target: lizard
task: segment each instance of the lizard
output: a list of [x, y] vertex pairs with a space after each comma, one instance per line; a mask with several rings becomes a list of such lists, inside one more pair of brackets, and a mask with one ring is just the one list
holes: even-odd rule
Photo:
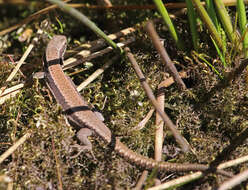
[[[65, 115], [69, 122], [71, 126], [78, 128], [77, 136], [80, 141], [85, 144], [91, 146], [87, 136], [92, 134], [92, 130], [96, 134], [117, 153], [122, 157], [128, 161], [131, 162], [140, 167], [151, 170], [155, 168], [159, 171], [174, 172], [199, 171], [204, 171], [209, 170], [209, 166], [202, 164], [195, 164], [187, 163], [187, 164], [163, 162], [158, 162], [151, 158], [142, 155], [135, 152], [130, 149], [111, 133], [110, 129], [102, 122], [90, 108], [87, 103], [79, 93], [71, 79], [65, 75], [62, 68], [63, 62], [63, 56], [65, 52], [67, 44], [67, 40], [65, 36], [61, 35], [55, 35], [49, 42], [46, 48], [45, 53], [43, 57], [43, 62], [44, 68], [45, 78], [48, 88], [49, 88], [58, 104], [60, 104], [63, 110]], [[229, 177], [233, 175], [223, 170], [216, 169], [216, 172]]]

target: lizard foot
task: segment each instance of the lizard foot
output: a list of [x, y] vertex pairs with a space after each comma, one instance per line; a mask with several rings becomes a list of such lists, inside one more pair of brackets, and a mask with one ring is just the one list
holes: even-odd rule
[[[77, 144], [69, 146], [73, 149], [75, 149], [73, 148], [77, 149], [77, 153], [69, 158], [73, 159], [77, 157], [83, 152], [91, 152], [91, 156], [92, 154], [94, 158], [94, 156], [92, 152], [92, 146], [88, 146], [82, 145], [84, 146]], [[72, 150], [69, 152], [74, 152]]]
[[77, 157], [83, 152], [90, 151], [94, 158], [95, 158], [92, 151], [92, 145], [88, 138], [88, 136], [91, 136], [92, 135], [92, 131], [90, 129], [86, 128], [81, 128], [77, 133], [77, 137], [79, 140], [83, 145], [76, 144], [71, 146], [72, 148], [76, 148], [78, 151], [78, 153], [73, 156], [71, 156], [71, 158], [75, 158]]

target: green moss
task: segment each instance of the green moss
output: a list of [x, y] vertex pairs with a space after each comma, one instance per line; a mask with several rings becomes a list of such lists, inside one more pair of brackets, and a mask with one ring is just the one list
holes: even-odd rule
[[[1, 105], [0, 120], [0, 133], [1, 145], [0, 152], [2, 153], [29, 131], [32, 133], [31, 137], [1, 165], [0, 172], [11, 177], [14, 182], [14, 189], [34, 189], [40, 186], [46, 188], [51, 184], [57, 189], [58, 183], [56, 165], [59, 164], [64, 189], [126, 189], [134, 187], [142, 170], [127, 162], [113, 152], [97, 137], [89, 137], [94, 146], [92, 152], [83, 153], [76, 158], [70, 158], [75, 152], [71, 150], [71, 145], [78, 143], [75, 134], [75, 130], [66, 124], [62, 111], [48, 91], [44, 81], [40, 80], [22, 89], [18, 95], [10, 99]], [[182, 163], [189, 162], [208, 163], [214, 159], [218, 152], [228, 145], [232, 137], [238, 134], [247, 127], [248, 96], [244, 76], [222, 91], [216, 93], [204, 105], [199, 105], [198, 101], [218, 82], [219, 78], [212, 70], [199, 60], [193, 59], [191, 55], [177, 51], [163, 26], [159, 23], [157, 26], [160, 36], [166, 39], [166, 46], [171, 59], [176, 62], [179, 69], [189, 69], [190, 78], [185, 81], [191, 93], [179, 91], [175, 85], [165, 89], [165, 111], [169, 116], [194, 149], [196, 154], [185, 154], [181, 152], [173, 157], [164, 154], [163, 158], [168, 161]], [[120, 60], [115, 63], [97, 79], [82, 91], [82, 96], [102, 112], [105, 118], [105, 123], [115, 135], [121, 138], [123, 143], [133, 150], [146, 156], [154, 157], [154, 114], [143, 130], [137, 131], [132, 130], [146, 115], [152, 107], [140, 84], [130, 64], [125, 60]], [[165, 68], [150, 41], [143, 31], [139, 30], [135, 35], [136, 41], [130, 47], [147, 79], [149, 84], [156, 94], [158, 85], [166, 74]], [[35, 70], [41, 71], [41, 58], [44, 51], [45, 43], [40, 42], [34, 51], [29, 57], [28, 64], [23, 66], [22, 70], [27, 76]], [[74, 39], [78, 39], [78, 23], [60, 15], [60, 10], [49, 14], [60, 16], [60, 21], [63, 25], [64, 32], [70, 40], [69, 46], [75, 46]], [[79, 84], [96, 69], [108, 61], [112, 54], [92, 60], [93, 66], [85, 69], [79, 74], [71, 76], [75, 83]], [[127, 13], [119, 14], [114, 12], [108, 13], [121, 27], [143, 20], [153, 12], [147, 11], [131, 13], [139, 16], [128, 23], [123, 21], [130, 20]], [[212, 49], [208, 33], [200, 33], [202, 41], [200, 52], [205, 53], [211, 63], [216, 57], [216, 53]], [[203, 184], [208, 185], [221, 183], [222, 178], [211, 175], [190, 184], [190, 187], [199, 187]], [[1, 76], [0, 83], [2, 87], [12, 68], [6, 63], [7, 58], [1, 54], [0, 74]], [[233, 159], [247, 154], [247, 145], [244, 143], [233, 152], [228, 159]], [[170, 133], [165, 130], [165, 141], [164, 146], [171, 146], [173, 152], [178, 146]], [[179, 18], [176, 23], [186, 32], [184, 37], [189, 49], [190, 48], [187, 26]], [[89, 40], [97, 38], [86, 29], [80, 29], [84, 39]], [[58, 33], [58, 26], [45, 29], [48, 34]], [[23, 79], [19, 73], [9, 86], [17, 84]], [[6, 52], [17, 51], [19, 56], [23, 53], [21, 48], [16, 50], [12, 45]], [[156, 170], [151, 176], [147, 186], [151, 185], [157, 173]], [[222, 67], [216, 61], [213, 66], [222, 71]], [[162, 180], [169, 172], [157, 174]], [[236, 167], [232, 170], [238, 173], [242, 167]], [[97, 21], [97, 16], [91, 12], [90, 16]], [[52, 15], [49, 20], [56, 25]], [[59, 160], [56, 164], [54, 150]], [[68, 70], [68, 73], [79, 68], [79, 67]], [[19, 44], [24, 48], [28, 44]], [[54, 142], [55, 150], [51, 147]], [[182, 174], [175, 174], [176, 178]], [[29, 63], [39, 63], [33, 65]]]

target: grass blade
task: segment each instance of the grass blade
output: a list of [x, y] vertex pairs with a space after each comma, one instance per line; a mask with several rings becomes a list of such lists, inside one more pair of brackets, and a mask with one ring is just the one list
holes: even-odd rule
[[164, 21], [167, 26], [172, 37], [176, 43], [177, 47], [181, 50], [185, 49], [184, 48], [184, 46], [181, 40], [179, 39], [178, 34], [173, 24], [165, 7], [162, 1], [160, 0], [153, 0], [156, 6]]
[[245, 8], [244, 1], [242, 0], [237, 0], [237, 8], [239, 23], [239, 25], [241, 32], [243, 40], [243, 48], [245, 56], [246, 59], [248, 56], [248, 36], [246, 31], [246, 27], [247, 21]]
[[231, 41], [233, 44], [235, 41], [235, 36], [233, 32], [233, 28], [232, 25], [231, 20], [227, 11], [223, 2], [223, 1], [218, 0], [214, 0], [218, 14], [226, 33], [228, 37]]
[[89, 19], [83, 14], [74, 8], [73, 8], [69, 6], [65, 3], [59, 0], [46, 0], [49, 2], [53, 4], [55, 4], [64, 11], [68, 13], [77, 19], [89, 28], [95, 33], [106, 41], [109, 45], [115, 49], [121, 51], [119, 52], [123, 52], [123, 50], [119, 47], [118, 47], [116, 43], [109, 38], [101, 29], [96, 26], [94, 22], [93, 22]]
[[214, 4], [212, 0], [205, 0], [206, 4], [206, 9], [210, 17], [214, 24], [217, 29], [218, 33], [221, 27], [219, 21], [218, 23], [218, 19], [217, 17], [215, 8]]
[[197, 52], [198, 48], [199, 42], [199, 36], [197, 30], [197, 25], [196, 18], [197, 20], [196, 14], [194, 10], [194, 8], [191, 0], [186, 0], [188, 18], [190, 25], [190, 27], [192, 38], [194, 48]]
[[216, 28], [206, 11], [202, 4], [201, 4], [200, 0], [191, 0], [194, 2], [195, 6], [195, 7], [197, 10], [203, 22], [204, 22], [212, 37], [213, 38], [220, 49], [224, 50], [225, 48], [223, 44], [220, 36], [216, 29]]
[[[220, 23], [216, 14], [215, 6], [213, 0], [205, 0], [206, 4], [206, 9], [217, 30], [220, 35], [221, 33], [221, 37], [223, 45], [225, 48], [226, 46], [226, 37], [225, 33], [222, 28]], [[224, 50], [223, 53], [220, 48], [217, 45], [213, 39], [212, 40], [214, 45], [217, 51], [219, 57], [225, 68], [227, 64], [226, 63], [225, 58], [225, 54]]]

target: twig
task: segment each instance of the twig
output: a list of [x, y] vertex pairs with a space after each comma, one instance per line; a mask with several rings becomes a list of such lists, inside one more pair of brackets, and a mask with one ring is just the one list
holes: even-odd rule
[[171, 131], [176, 140], [181, 147], [183, 152], [186, 152], [191, 151], [190, 145], [189, 144], [186, 140], [179, 132], [176, 128], [176, 127], [167, 115], [163, 110], [161, 110], [151, 89], [147, 83], [145, 78], [136, 61], [133, 55], [130, 51], [130, 49], [126, 47], [125, 50], [125, 52], [131, 63], [145, 91], [151, 102], [155, 108], [158, 113], [159, 113], [166, 125]]
[[[163, 127], [164, 123], [162, 118], [161, 117], [157, 111], [156, 114], [156, 119], [155, 123], [156, 127], [155, 136], [155, 160], [157, 161], [161, 161], [162, 155], [163, 136]], [[164, 91], [162, 91], [160, 85], [158, 87], [158, 92], [159, 92], [157, 97], [157, 101], [161, 110], [164, 110], [164, 106], [165, 96]]]
[[248, 65], [248, 59], [243, 59], [245, 60], [242, 60], [239, 66], [228, 73], [227, 73], [226, 77], [217, 84], [206, 94], [205, 95], [200, 102], [202, 104], [207, 103], [212, 96], [213, 98], [213, 96], [216, 92], [220, 92], [221, 91], [230, 85], [231, 81], [235, 81], [240, 76], [243, 71]]
[[16, 85], [5, 90], [4, 91], [0, 96], [0, 105], [2, 104], [8, 99], [15, 96], [20, 90], [21, 89], [23, 88], [25, 84], [23, 83], [19, 83], [21, 84]]
[[8, 184], [7, 189], [8, 190], [12, 190], [13, 188], [13, 179], [12, 179], [9, 177], [5, 175], [1, 175], [0, 178], [0, 180], [1, 184], [6, 183]]
[[[87, 52], [91, 53], [100, 49], [107, 45], [105, 41], [102, 39], [98, 39], [93, 41], [92, 41], [88, 43], [85, 43], [74, 49], [68, 53], [66, 53], [65, 58], [69, 57], [77, 53], [77, 54], [82, 55], [87, 54], [83, 52], [85, 49], [87, 50], [88, 50]], [[114, 40], [124, 36], [126, 36], [136, 31], [136, 27], [137, 27], [140, 25], [138, 24], [133, 27], [129, 27], [119, 31], [113, 34], [108, 35], [108, 37], [112, 40]], [[80, 51], [83, 49], [84, 49], [81, 53], [77, 51]], [[71, 61], [65, 60], [65, 62], [69, 62]]]
[[183, 90], [187, 88], [186, 87], [184, 83], [180, 77], [177, 70], [175, 66], [168, 55], [165, 49], [161, 43], [159, 39], [159, 37], [156, 31], [152, 22], [153, 21], [148, 21], [145, 27], [145, 28], [151, 39], [153, 43], [153, 44], [160, 55], [163, 63], [164, 63], [168, 71], [174, 79], [179, 87], [179, 88]]
[[[21, 26], [30, 22], [34, 19], [43, 14], [45, 14], [51, 10], [57, 8], [57, 5], [53, 5], [51, 6], [50, 6], [38, 11], [35, 13], [29, 16], [25, 19], [21, 21], [17, 24], [15, 24], [15, 25], [1, 31], [0, 32], [0, 36], [4, 35], [20, 27]], [[72, 0], [70, 0], [66, 0], [63, 2], [68, 2]]]
[[148, 189], [149, 190], [161, 190], [163, 189], [175, 187], [181, 185], [179, 184], [184, 184], [188, 182], [190, 182], [199, 178], [202, 177], [202, 172], [195, 172], [195, 173], [181, 177], [178, 178], [162, 184]]
[[21, 66], [24, 62], [29, 54], [33, 48], [34, 47], [34, 43], [38, 41], [38, 39], [36, 36], [33, 40], [33, 41], [28, 47], [24, 53], [20, 60], [12, 72], [6, 80], [6, 82], [7, 82], [11, 81], [14, 77], [16, 73], [17, 73]]
[[63, 190], [63, 186], [61, 173], [60, 170], [60, 166], [58, 158], [55, 147], [54, 143], [54, 139], [52, 137], [52, 148], [56, 164], [57, 176], [59, 184], [58, 186], [59, 190]]
[[230, 189], [238, 185], [244, 181], [248, 179], [248, 169], [236, 175], [230, 179], [226, 181], [222, 184], [220, 186], [218, 189], [219, 190], [225, 190]]
[[31, 136], [31, 133], [29, 132], [27, 133], [22, 137], [13, 145], [6, 151], [0, 156], [0, 164], [9, 156], [21, 145]]
[[[163, 120], [159, 114], [160, 113], [156, 112], [156, 118], [155, 123], [156, 127], [155, 134], [155, 160], [159, 162], [162, 158], [162, 151], [164, 139], [163, 136], [163, 128], [164, 124]], [[165, 94], [160, 85], [158, 85], [158, 90], [157, 101], [161, 110], [164, 110], [164, 108]], [[156, 179], [155, 180], [155, 185], [157, 185], [161, 184], [161, 182], [158, 178]]]
[[144, 128], [147, 122], [148, 122], [152, 115], [155, 109], [153, 107], [147, 114], [142, 121], [140, 121], [138, 125], [131, 130], [132, 131], [136, 130], [140, 130]]
[[[95, 58], [103, 55], [112, 51], [113, 51], [113, 49], [112, 47], [108, 47], [104, 49], [97, 52], [95, 52], [91, 54], [90, 53], [89, 51], [82, 51], [79, 53], [77, 55], [78, 58], [70, 58], [65, 61], [64, 60], [63, 66], [63, 70], [66, 70], [74, 66], [78, 65]], [[117, 43], [117, 46], [121, 48], [133, 42], [134, 42], [135, 39], [133, 37], [129, 39], [122, 43]]]
[[[72, 7], [77, 8], [98, 9], [103, 9], [124, 10], [149, 9], [154, 9], [156, 8], [155, 5], [148, 5], [150, 4], [144, 5], [117, 5], [107, 6], [93, 5], [77, 3], [78, 4], [68, 4]], [[175, 9], [186, 8], [186, 4], [184, 3], [165, 3], [164, 6], [168, 9]], [[13, 1], [15, 2], [9, 1], [11, 2], [0, 2], [0, 4], [28, 4], [33, 3], [29, 1], [17, 0], [17, 2]], [[237, 0], [222, 0], [225, 6], [235, 6]], [[248, 3], [248, 0], [244, 0], [245, 3]], [[205, 5], [205, 2], [200, 2], [204, 5]], [[41, 4], [43, 3], [41, 2], [36, 2]]]
[[97, 3], [100, 5], [109, 6], [107, 7], [113, 6], [111, 2], [109, 1], [111, 0], [97, 0]]
[[[6, 90], [6, 86], [2, 87], [0, 91], [3, 93], [1, 94], [0, 95], [0, 105], [4, 103], [5, 101], [11, 97], [15, 96], [25, 85], [25, 83], [21, 83], [19, 84], [14, 86], [7, 89]], [[64, 69], [67, 69], [72, 67], [74, 63], [76, 65], [86, 61], [90, 60], [99, 56], [103, 55], [103, 54], [113, 50], [111, 47], [110, 47], [98, 52], [96, 52], [92, 54], [87, 57], [87, 56], [83, 59], [75, 63], [75, 62], [70, 65], [69, 63], [73, 60], [78, 60], [74, 58], [70, 59], [68, 59], [68, 62], [65, 62], [69, 65], [66, 65]], [[80, 91], [97, 77], [106, 69], [112, 64], [111, 61], [107, 63], [104, 66], [97, 70], [85, 81], [78, 87], [79, 91]], [[118, 43], [121, 47], [133, 42], [136, 39], [132, 38], [131, 38], [126, 41], [122, 43]], [[38, 78], [43, 78], [42, 76], [40, 77], [38, 76], [42, 73], [39, 73], [39, 75], [36, 73]], [[126, 29], [129, 30], [125, 32], [132, 31], [133, 30]], [[114, 36], [113, 34], [112, 38]]]
[[[32, 42], [28, 47], [21, 58], [17, 65], [16, 65], [14, 69], [6, 80], [5, 83], [10, 82], [14, 77], [26, 59], [29, 54], [33, 48], [35, 43], [38, 41], [38, 37], [35, 37], [32, 41]], [[4, 91], [6, 88], [6, 86], [5, 86], [1, 88], [0, 93], [0, 97], [4, 92]], [[43, 32], [40, 30], [38, 30], [38, 34], [40, 34]]]
[[245, 156], [232, 160], [225, 162], [221, 164], [216, 168], [218, 169], [223, 169], [233, 166], [243, 163], [248, 161], [248, 155], [246, 156]]
[[[82, 4], [78, 3], [80, 4], [68, 4], [71, 6], [75, 8], [84, 8], [95, 9], [99, 9], [122, 10], [135, 10], [150, 9], [154, 9], [156, 8], [155, 5], [118, 5], [108, 6], [92, 5]], [[166, 8], [171, 9], [176, 9], [185, 8], [186, 6], [186, 4], [184, 3], [167, 3], [165, 4], [164, 4]]]
[[7, 1], [2, 0], [0, 1], [0, 5], [3, 4], [27, 4], [29, 3], [25, 0], [15, 0]]
[[[155, 140], [155, 160], [157, 161], [161, 161], [162, 153], [163, 135], [163, 123], [164, 125], [162, 118], [158, 115], [160, 114], [156, 113], [156, 123]], [[148, 173], [147, 169], [142, 172], [142, 176], [139, 179], [138, 183], [137, 183], [135, 188], [133, 189], [137, 190], [141, 189], [147, 177]], [[160, 109], [162, 109], [163, 111], [164, 105], [164, 96], [162, 95], [160, 95], [157, 100], [160, 105]], [[149, 120], [145, 118], [150, 118], [152, 114], [154, 111], [154, 109], [151, 109], [147, 115], [148, 117], [144, 118], [147, 120], [145, 120], [146, 122]], [[158, 180], [156, 180], [155, 184], [158, 185]], [[141, 120], [144, 121], [144, 120], [145, 119]]]
[[[67, 4], [70, 6], [75, 8], [79, 8], [96, 9], [102, 9], [119, 10], [135, 10], [150, 9], [154, 9], [156, 8], [155, 5], [119, 5], [106, 6], [94, 5], [82, 4], [78, 3], [80, 4]], [[177, 9], [186, 8], [186, 3], [166, 3], [163, 5], [167, 8], [165, 9]], [[236, 0], [223, 0], [223, 2], [225, 5], [226, 6], [235, 6], [236, 4]], [[248, 0], [244, 0], [244, 1], [247, 5], [248, 1]], [[201, 2], [203, 6], [204, 4], [205, 6], [205, 2]]]
[[[166, 79], [160, 83], [159, 87], [162, 88], [166, 88], [173, 84], [175, 82], [173, 78], [174, 77], [170, 77]], [[188, 76], [186, 71], [180, 71], [179, 74], [180, 77], [183, 78], [187, 78]]]
[[[104, 6], [94, 5], [82, 4], [68, 4], [68, 6], [76, 8], [98, 9], [102, 9], [123, 10], [133, 10], [140, 9], [138, 10], [145, 9], [154, 9], [156, 8], [155, 5], [124, 5]], [[30, 22], [34, 19], [43, 14], [45, 14], [51, 10], [57, 8], [57, 5], [54, 5], [47, 7], [31, 15], [22, 21], [15, 25], [10, 27], [10, 28], [0, 31], [0, 36], [4, 35], [10, 32], [11, 32], [21, 26]], [[167, 9], [177, 9], [186, 8], [186, 4], [184, 3], [167, 3], [165, 4], [164, 4]], [[223, 0], [223, 2], [225, 5], [226, 6], [232, 6], [236, 5], [236, 0]], [[244, 1], [247, 5], [248, 1], [248, 0], [244, 0]], [[68, 2], [72, 0], [66, 0], [68, 1], [64, 1], [64, 2]], [[205, 2], [202, 2], [203, 5], [205, 5]]]
[[83, 82], [77, 87], [77, 89], [79, 92], [94, 80], [104, 72], [104, 70], [105, 70], [111, 65], [117, 61], [119, 57], [119, 55], [116, 55], [99, 69], [98, 69]]
[[240, 76], [243, 71], [248, 65], [248, 57], [247, 59], [241, 60], [240, 65], [232, 71], [228, 73], [225, 79], [225, 80], [220, 81], [220, 83], [216, 85], [216, 87], [215, 88], [219, 90], [225, 88], [229, 85], [231, 81], [235, 81], [239, 76], [240, 78]]
[[[148, 189], [149, 190], [160, 190], [168, 188], [176, 187], [177, 186], [191, 182], [194, 180], [198, 179], [204, 176], [202, 172], [195, 172], [195, 173], [181, 177], [178, 178], [162, 184]], [[248, 156], [243, 156], [245, 157], [236, 158], [238, 159], [228, 161], [221, 164], [216, 168], [220, 169], [223, 169], [237, 165], [248, 161]]]
[[[145, 118], [136, 126], [134, 130], [139, 130], [143, 128], [148, 120], [149, 120], [152, 115], [154, 111], [154, 109], [151, 109]], [[174, 83], [173, 77], [169, 77], [159, 84], [159, 89], [164, 90], [162, 89], [170, 86], [170, 85]], [[144, 176], [146, 176], [148, 175], [148, 171], [144, 170], [146, 171], [143, 171], [142, 175], [139, 180], [135, 188], [135, 190], [137, 190], [141, 189], [142, 185], [144, 182]], [[157, 138], [156, 137], [155, 144], [155, 159], [157, 159], [157, 161], [161, 161], [161, 150], [156, 151], [156, 141], [157, 143], [157, 144], [161, 144], [159, 142], [157, 142]], [[162, 119], [161, 117], [158, 121], [156, 117], [156, 126], [163, 125], [163, 122], [160, 120]], [[184, 71], [183, 71], [178, 74], [183, 78], [186, 78], [187, 76], [186, 72]], [[161, 127], [159, 131], [162, 134], [158, 134], [159, 137], [160, 135], [163, 139], [163, 127]], [[157, 117], [159, 117], [157, 113], [156, 116]], [[164, 142], [161, 139], [161, 143]], [[162, 107], [161, 105], [161, 109], [163, 109], [163, 106]], [[160, 97], [160, 93], [158, 93], [159, 95]], [[163, 101], [162, 103], [161, 101], [162, 105], [163, 105]], [[158, 185], [157, 183], [156, 181], [156, 185]], [[158, 128], [156, 131], [157, 132]], [[157, 134], [155, 135], [157, 136]]]
[[[143, 129], [145, 125], [152, 115], [154, 111], [154, 109], [151, 109], [146, 116], [137, 126], [132, 129], [133, 130], [139, 130]], [[159, 88], [161, 88], [162, 91], [164, 89], [162, 88], [166, 88], [168, 87], [174, 83], [174, 81], [173, 77], [170, 77], [166, 79], [160, 83]], [[180, 71], [182, 72], [179, 72], [180, 77], [183, 78], [187, 78], [187, 73], [184, 71]]]
[[138, 190], [142, 189], [142, 185], [143, 185], [147, 177], [148, 173], [148, 171], [146, 170], [144, 171], [143, 171], [141, 176], [138, 181], [134, 189], [134, 190]]
[[[8, 55], [9, 58], [12, 64], [15, 65], [15, 62], [12, 56]], [[22, 77], [26, 79], [26, 77], [22, 72], [20, 69], [19, 72], [20, 73]]]
[[210, 169], [209, 170], [211, 171], [216, 168], [216, 167], [223, 159], [227, 159], [231, 154], [231, 152], [237, 148], [248, 136], [248, 128], [247, 128], [240, 133], [240, 134], [233, 138], [228, 146], [223, 149], [221, 153], [218, 154], [215, 158], [215, 160], [210, 163], [210, 167], [209, 167]]

